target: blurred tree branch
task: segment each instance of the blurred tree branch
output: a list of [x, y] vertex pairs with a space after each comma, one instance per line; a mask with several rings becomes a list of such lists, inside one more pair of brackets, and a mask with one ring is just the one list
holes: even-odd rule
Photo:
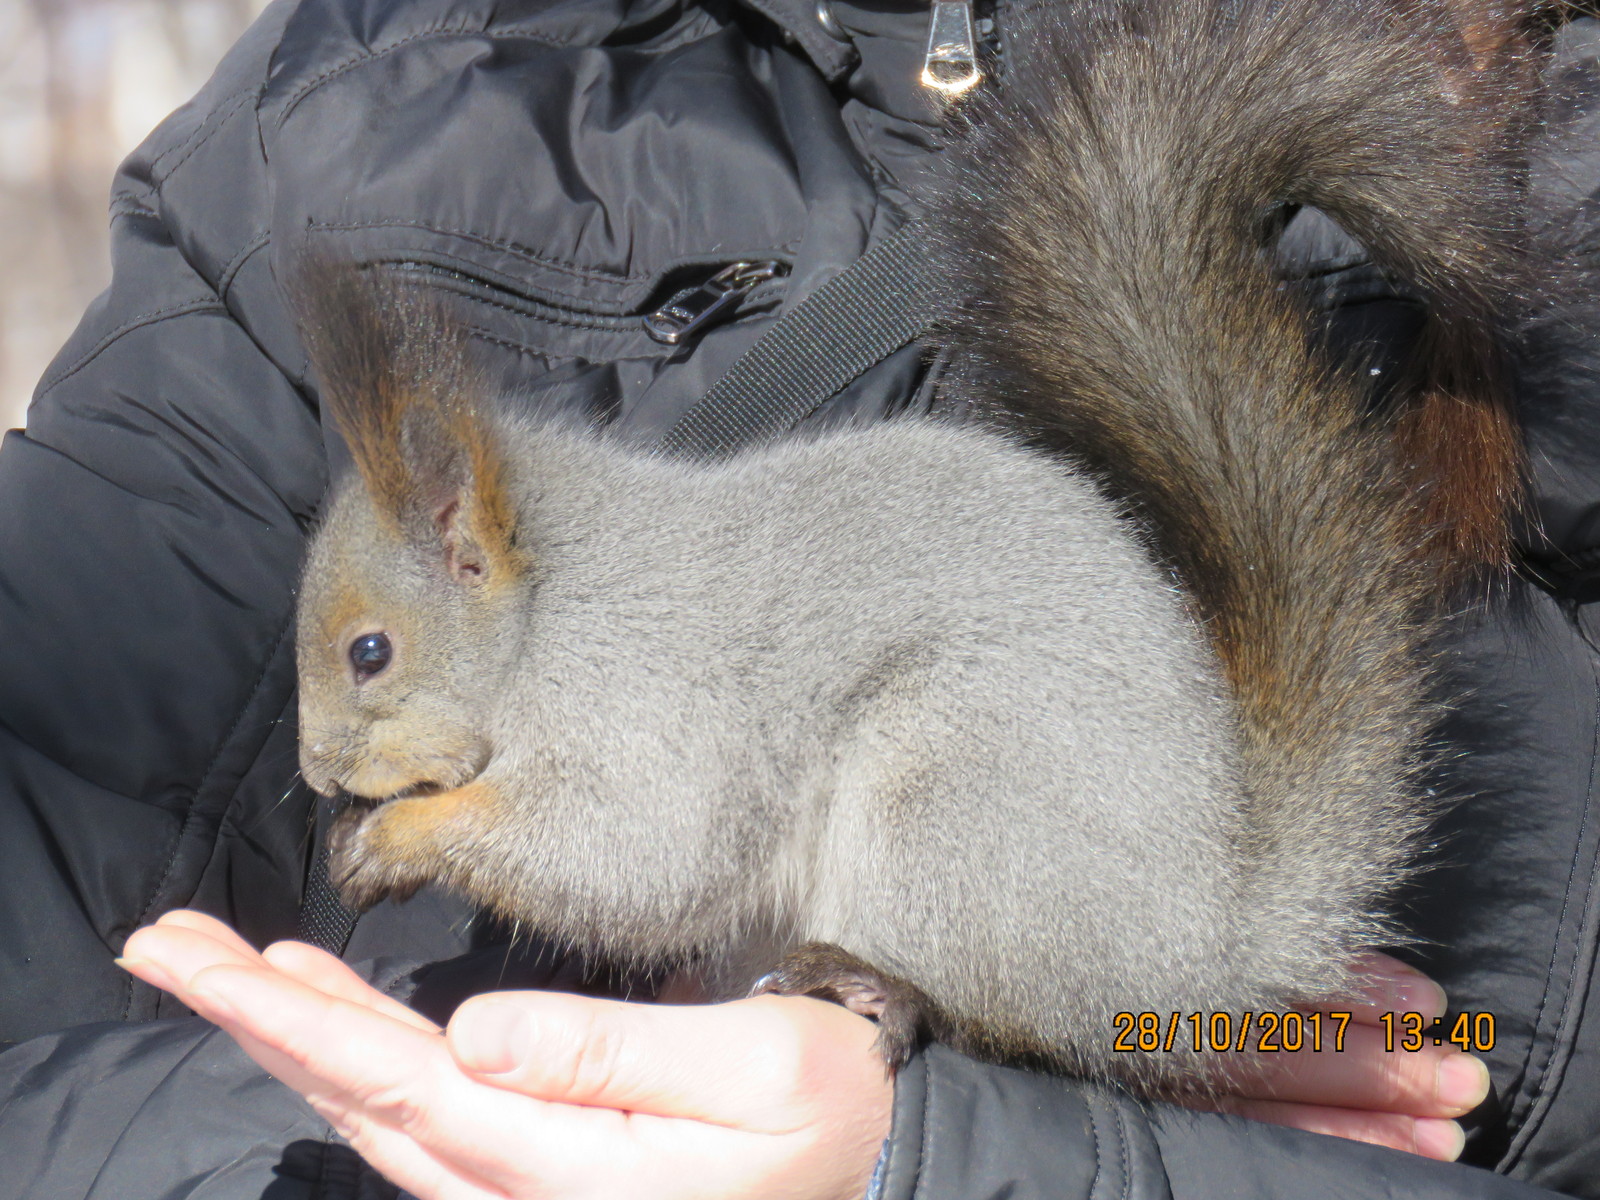
[[0, 430], [19, 422], [32, 387], [89, 302], [108, 282], [107, 199], [115, 166], [133, 147], [129, 133], [190, 98], [228, 47], [265, 5], [265, 0], [0, 0], [0, 260], [9, 268], [0, 278]]

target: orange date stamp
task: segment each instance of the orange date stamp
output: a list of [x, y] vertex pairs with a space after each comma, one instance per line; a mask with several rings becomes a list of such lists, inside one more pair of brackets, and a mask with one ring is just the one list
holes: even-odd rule
[[[1188, 1013], [1124, 1012], [1115, 1013], [1113, 1051], [1128, 1053], [1212, 1052], [1255, 1053], [1343, 1051], [1353, 1013], [1337, 1011], [1288, 1011]], [[1454, 1045], [1467, 1052], [1491, 1051], [1496, 1043], [1494, 1014], [1467, 1012], [1431, 1019], [1417, 1012], [1380, 1013], [1374, 1027], [1382, 1032], [1386, 1051], [1416, 1052], [1426, 1045]]]

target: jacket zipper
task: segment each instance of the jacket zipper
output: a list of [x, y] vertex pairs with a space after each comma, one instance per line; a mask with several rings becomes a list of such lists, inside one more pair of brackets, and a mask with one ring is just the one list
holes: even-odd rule
[[978, 64], [977, 42], [974, 31], [972, 0], [934, 0], [924, 65], [921, 75], [923, 85], [951, 97], [963, 94], [978, 84], [983, 76]]
[[786, 265], [775, 261], [735, 262], [702, 283], [682, 290], [644, 318], [644, 330], [655, 341], [672, 346], [681, 345], [713, 323], [731, 316], [746, 294], [761, 283], [787, 273]]
[[788, 275], [788, 264], [776, 261], [740, 261], [720, 270], [706, 282], [679, 290], [662, 306], [643, 315], [610, 314], [552, 304], [515, 292], [501, 285], [444, 266], [408, 259], [380, 264], [387, 269], [451, 282], [502, 306], [560, 324], [620, 332], [642, 328], [655, 341], [679, 347], [713, 323], [732, 316], [738, 304], [760, 283]]

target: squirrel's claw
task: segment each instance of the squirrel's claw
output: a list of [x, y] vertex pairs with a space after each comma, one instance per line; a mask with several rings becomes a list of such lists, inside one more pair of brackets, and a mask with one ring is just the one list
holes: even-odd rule
[[[434, 881], [461, 886], [471, 882], [453, 868], [462, 855], [462, 840], [474, 832], [499, 828], [498, 794], [488, 782], [476, 778], [462, 787], [442, 791], [432, 784], [415, 785], [385, 800], [355, 802], [335, 819], [328, 832], [330, 881], [348, 906], [363, 910], [383, 899], [406, 900], [425, 883]], [[478, 899], [492, 902], [492, 895]]]
[[364, 835], [367, 831], [364, 827], [381, 819], [383, 811], [353, 806], [335, 818], [328, 832], [329, 857], [328, 861], [329, 881], [345, 906], [359, 912], [365, 911], [384, 899], [403, 901], [415, 894], [424, 881], [401, 864], [386, 862], [374, 851], [373, 839]]
[[775, 968], [754, 984], [750, 994], [805, 995], [831, 1001], [874, 1021], [879, 1027], [877, 1046], [891, 1075], [904, 1066], [916, 1050], [931, 1040], [949, 1040], [944, 1014], [927, 995], [908, 981], [883, 973], [864, 960], [831, 943], [808, 943], [786, 955]]

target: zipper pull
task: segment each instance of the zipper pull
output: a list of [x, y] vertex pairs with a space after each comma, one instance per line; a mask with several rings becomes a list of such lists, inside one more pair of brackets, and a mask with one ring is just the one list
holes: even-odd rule
[[712, 322], [729, 315], [746, 293], [762, 282], [787, 273], [787, 268], [780, 262], [764, 261], [760, 262], [738, 262], [720, 271], [704, 283], [680, 291], [659, 308], [644, 318], [644, 329], [651, 338], [667, 345], [678, 346]]
[[921, 76], [921, 84], [952, 97], [965, 93], [981, 81], [982, 73], [978, 66], [976, 41], [973, 26], [971, 0], [934, 0], [924, 67]]

